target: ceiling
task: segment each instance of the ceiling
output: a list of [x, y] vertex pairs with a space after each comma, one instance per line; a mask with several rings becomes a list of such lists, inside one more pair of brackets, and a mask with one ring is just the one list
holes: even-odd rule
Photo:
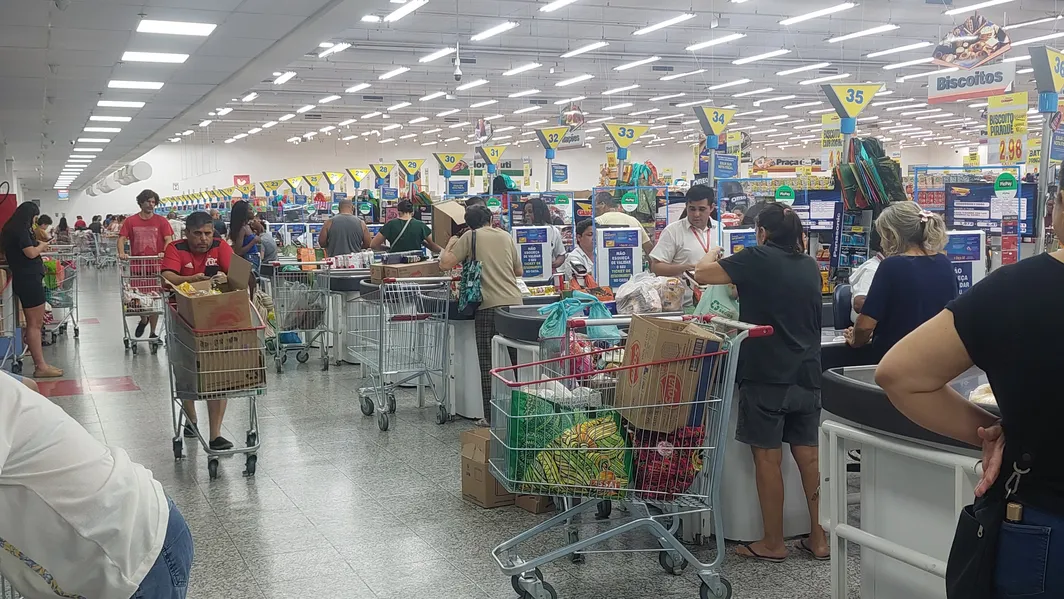
[[[84, 173], [96, 178], [160, 143], [260, 143], [261, 138], [335, 144], [422, 143], [427, 153], [445, 147], [468, 150], [476, 120], [491, 119], [495, 144], [534, 142], [533, 129], [556, 124], [569, 99], [576, 98], [585, 120], [640, 121], [654, 125], [643, 144], [690, 143], [700, 135], [690, 102], [735, 105], [740, 112], [731, 128], [745, 128], [759, 144], [819, 144], [817, 111], [828, 107], [817, 85], [800, 83], [821, 76], [850, 74], [843, 82], [886, 82], [886, 94], [876, 100], [926, 102], [926, 76], [896, 82], [897, 77], [932, 72], [940, 67], [924, 64], [885, 70], [889, 64], [930, 57], [932, 45], [868, 59], [868, 53], [941, 39], [973, 11], [950, 16], [938, 0], [874, 0], [825, 16], [783, 26], [781, 20], [838, 4], [839, 0], [800, 3], [777, 0], [703, 1], [579, 0], [551, 12], [541, 10], [550, 0], [442, 0], [407, 0], [417, 10], [390, 23], [383, 18], [407, 4], [394, 0], [76, 0], [63, 12], [47, 0], [5, 0], [0, 7], [0, 128], [20, 171], [34, 171], [49, 188], [99, 98], [146, 100], [144, 109], [116, 111], [133, 117]], [[859, 132], [883, 134], [892, 144], [925, 142], [953, 143], [978, 137], [982, 109], [968, 101], [944, 106], [920, 120], [874, 104], [862, 115]], [[1064, 0], [1013, 0], [978, 11], [999, 25], [1018, 24], [1061, 14]], [[153, 18], [218, 23], [218, 28], [207, 39], [133, 33], [142, 12]], [[184, 65], [121, 64], [123, 50], [180, 52], [192, 55]], [[1061, 32], [1048, 44], [1064, 44], [1064, 18], [1008, 30], [1014, 42]], [[163, 80], [162, 91], [114, 93], [106, 88], [109, 78]], [[899, 28], [833, 44], [827, 39], [883, 25]], [[422, 63], [422, 57], [458, 45], [462, 79], [455, 82], [454, 53]], [[694, 18], [641, 35], [635, 31], [687, 12]], [[510, 20], [517, 27], [477, 42], [470, 37]], [[691, 45], [738, 33], [745, 37], [690, 52]], [[790, 50], [784, 55], [740, 65], [732, 62], [775, 50]], [[609, 45], [572, 57], [560, 55], [599, 40]], [[900, 122], [921, 128], [895, 136], [882, 130]], [[596, 122], [586, 126], [591, 144], [606, 141]], [[1035, 91], [1029, 74], [1019, 74], [1017, 91]], [[782, 76], [778, 72], [823, 62], [823, 68]], [[350, 43], [346, 50], [319, 57], [329, 44]], [[1016, 44], [1005, 57], [1023, 57], [1031, 45]], [[651, 56], [658, 60], [623, 70], [615, 68]], [[542, 66], [505, 77], [504, 72], [531, 63]], [[557, 83], [584, 74], [594, 77], [562, 87]], [[275, 77], [290, 70], [296, 74], [285, 83], [274, 84]], [[964, 122], [939, 124], [941, 120], [973, 118], [966, 132]], [[482, 79], [488, 83], [463, 90], [456, 87]], [[751, 81], [713, 90], [709, 87], [744, 79]], [[380, 76], [402, 67], [411, 69], [383, 80]], [[953, 0], [957, 9], [982, 0]], [[509, 96], [528, 89], [541, 93], [514, 98]], [[636, 85], [640, 87], [605, 95], [605, 91]], [[91, 179], [83, 175], [72, 186], [85, 186]], [[370, 87], [346, 93], [360, 83]], [[337, 4], [344, 12], [327, 12]]]

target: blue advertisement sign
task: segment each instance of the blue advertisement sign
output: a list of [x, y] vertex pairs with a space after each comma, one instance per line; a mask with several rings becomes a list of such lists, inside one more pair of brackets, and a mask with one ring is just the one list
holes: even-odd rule
[[716, 153], [715, 158], [714, 176], [719, 179], [730, 178], [738, 178], [740, 161], [738, 155]]
[[279, 234], [283, 232], [285, 226], [282, 222], [282, 224], [270, 224], [269, 229], [272, 233]]
[[833, 227], [830, 260], [830, 269], [838, 269], [841, 253], [841, 249], [843, 222], [843, 206], [841, 202], [836, 204], [833, 221]]
[[288, 230], [290, 235], [294, 238], [301, 236], [305, 233], [307, 229], [305, 224], [296, 224], [288, 224]]
[[737, 233], [733, 233], [730, 235], [731, 243], [731, 253], [733, 254], [737, 253], [746, 247], [757, 246], [757, 236], [755, 231], [749, 231], [751, 232]]
[[[633, 230], [617, 230], [603, 229], [603, 248], [635, 248], [640, 246], [640, 238], [639, 231]], [[612, 271], [612, 252], [611, 255], [611, 273]], [[629, 253], [629, 262], [631, 262], [631, 257]], [[631, 276], [631, 272], [629, 272], [629, 277]]]
[[545, 244], [548, 240], [548, 233], [546, 228], [529, 228], [527, 229], [518, 229], [516, 233], [517, 243], [520, 244]]
[[307, 204], [307, 195], [300, 195], [298, 194], [293, 196], [294, 203], [298, 205], [303, 205]]
[[529, 278], [542, 277], [544, 274], [544, 265], [543, 246], [538, 244], [527, 244], [525, 245], [520, 245], [520, 256], [524, 272], [524, 277]]
[[320, 234], [323, 227], [323, 223], [309, 223], [309, 230], [315, 240]]
[[398, 189], [390, 187], [381, 188], [382, 199], [389, 200], [398, 200]]
[[957, 281], [958, 289], [958, 293], [962, 294], [966, 291], [971, 288], [973, 275], [972, 272], [972, 262], [956, 262], [952, 264]]
[[466, 179], [448, 179], [447, 184], [448, 194], [461, 196], [468, 195], [469, 181]]
[[551, 169], [551, 173], [552, 183], [556, 183], [563, 184], [568, 183], [568, 166], [564, 164], [552, 164]]
[[[1036, 184], [1021, 184], [1019, 198], [1007, 200], [995, 200], [995, 194], [992, 183], [979, 183], [977, 184], [946, 184], [945, 211], [946, 227], [953, 230], [975, 229], [988, 231], [997, 233], [1001, 231], [1001, 213], [1006, 207], [1000, 204], [1008, 203], [1013, 212], [1018, 208], [1022, 211], [1019, 220], [1020, 235], [1028, 237], [1034, 234]], [[994, 204], [1000, 205], [994, 210]]]
[[633, 253], [630, 249], [622, 248], [611, 248], [607, 250], [608, 252], [608, 285], [615, 288], [630, 280], [634, 273], [634, 268]]
[[1064, 122], [1062, 125], [1056, 129], [1054, 131], [1051, 137], [1050, 152], [1050, 159], [1053, 161], [1064, 161]]
[[376, 236], [376, 234], [380, 232], [380, 230], [383, 226], [383, 224], [367, 224], [367, 227], [370, 232], [371, 236]]
[[332, 192], [332, 202], [339, 202], [348, 199], [347, 193], [341, 192]]
[[982, 259], [980, 252], [980, 234], [953, 234], [948, 236], [947, 244], [945, 250], [948, 259], [953, 262], [970, 262]]

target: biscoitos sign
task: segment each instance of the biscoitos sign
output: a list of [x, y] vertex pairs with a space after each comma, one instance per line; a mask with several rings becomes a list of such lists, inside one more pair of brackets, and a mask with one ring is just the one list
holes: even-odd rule
[[1010, 62], [997, 64], [990, 67], [966, 73], [955, 73], [929, 76], [928, 85], [928, 104], [934, 104], [952, 102], [968, 99], [983, 98], [1003, 94], [1010, 90], [1014, 84], [1016, 72], [1015, 64]]

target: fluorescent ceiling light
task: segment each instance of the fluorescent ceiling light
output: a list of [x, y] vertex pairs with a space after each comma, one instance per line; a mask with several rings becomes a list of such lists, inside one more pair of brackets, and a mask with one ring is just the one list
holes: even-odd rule
[[541, 7], [540, 10], [542, 12], [552, 12], [577, 1], [578, 0], [555, 0], [548, 4]]
[[418, 135], [415, 133], [409, 133], [411, 134], [406, 134], [399, 137], [399, 139], [410, 139], [415, 137]]
[[510, 76], [529, 71], [538, 68], [543, 65], [539, 63], [532, 62], [511, 69], [502, 73], [503, 76]]
[[317, 106], [315, 105], [305, 105], [296, 110], [297, 113], [301, 114], [313, 109]]
[[108, 138], [78, 138], [76, 141], [79, 143], [108, 143], [112, 140]]
[[633, 84], [629, 85], [611, 89], [605, 91], [600, 95], [611, 95], [619, 93], [636, 89], [641, 86], [637, 84]]
[[459, 91], [463, 91], [477, 87], [488, 83], [488, 80], [483, 79], [479, 79], [461, 85], [454, 88]]
[[293, 78], [297, 73], [293, 71], [286, 71], [280, 75], [274, 80], [273, 84], [278, 85], [284, 84]]
[[1015, 72], [1018, 74], [1025, 74], [1033, 72], [1033, 68], [1027, 67], [1029, 68], [1026, 68], [1020, 69]]
[[697, 70], [679, 73], [675, 73], [663, 76], [658, 79], [664, 81], [669, 81], [689, 76], [694, 75], [700, 74], [706, 72], [706, 69], [697, 69]]
[[341, 96], [337, 95], [329, 95], [319, 100], [319, 104], [326, 104], [332, 102], [341, 98]]
[[686, 21], [695, 17], [696, 15], [692, 13], [684, 13], [638, 30], [632, 33], [635, 35], [644, 35], [664, 28], [673, 25]]
[[525, 108], [524, 108], [513, 111], [513, 114], [522, 114], [533, 111], [538, 110], [542, 107], [538, 106], [530, 106]]
[[882, 67], [883, 70], [891, 70], [930, 63], [935, 59], [928, 57], [924, 58], [916, 59], [899, 63], [889, 64]]
[[386, 80], [404, 73], [411, 69], [408, 67], [399, 67], [391, 71], [385, 73], [379, 76], [379, 80]]
[[262, 129], [267, 129], [277, 125], [279, 123], [276, 121], [268, 121], [262, 125]]
[[342, 138], [340, 139], [343, 141], [349, 141], [356, 138], [358, 136], [354, 135], [350, 135]]
[[131, 117], [121, 116], [94, 116], [96, 115], [88, 117], [90, 121], [103, 122], [129, 122], [133, 119]]
[[[504, 115], [500, 114], [495, 114], [495, 115], [488, 117], [484, 117], [486, 118], [482, 119], [488, 122], [496, 120], [500, 118], [504, 118]], [[503, 129], [500, 129], [496, 131], [500, 131]]]
[[128, 101], [110, 101], [102, 100], [97, 103], [97, 107], [120, 108], [142, 108], [145, 104], [145, 102]]
[[895, 30], [901, 28], [897, 25], [893, 24], [887, 24], [835, 37], [828, 39], [828, 43], [835, 43], [848, 40]]
[[934, 109], [930, 109], [902, 112], [900, 116], [914, 116], [918, 115], [934, 113], [938, 113], [944, 110], [940, 108], [936, 108]]
[[732, 61], [732, 64], [741, 65], [751, 63], [757, 61], [784, 55], [792, 51], [788, 49], [779, 49], [760, 54], [742, 58]]
[[913, 120], [920, 121], [918, 120], [938, 119], [944, 117], [953, 116], [953, 113], [947, 113], [935, 114], [931, 114], [923, 116], [917, 117]]
[[324, 41], [324, 42], [319, 43], [319, 47], [322, 48], [329, 48], [335, 45], [333, 42]]
[[471, 123], [467, 121], [461, 121], [463, 122], [456, 123], [448, 126], [448, 128], [453, 129], [461, 127], [470, 125]]
[[623, 103], [609, 106], [601, 108], [604, 111], [609, 111], [618, 110], [631, 107], [633, 106], [633, 103]]
[[639, 116], [645, 114], [649, 114], [660, 110], [657, 108], [653, 108], [629, 113], [629, 116]]
[[858, 6], [851, 2], [846, 2], [837, 5], [789, 18], [779, 21], [779, 24], [786, 26], [832, 14]]
[[115, 80], [111, 80], [107, 83], [109, 88], [118, 89], [130, 89], [153, 90], [158, 90], [162, 88], [164, 84], [163, 82], [141, 81]]
[[732, 96], [734, 98], [738, 98], [745, 97], [753, 95], [765, 93], [773, 91], [774, 88], [770, 87], [765, 87], [767, 88], [762, 88], [739, 93]]
[[526, 96], [533, 95], [540, 93], [540, 90], [536, 89], [531, 89], [513, 93], [508, 95], [508, 98], [517, 98]]
[[754, 102], [753, 103], [754, 106], [758, 107], [765, 103], [789, 100], [795, 98], [795, 95], [783, 95], [785, 96], [780, 96], [762, 99]]
[[706, 98], [701, 100], [679, 103], [675, 105], [678, 108], [682, 108], [699, 105], [703, 104], [708, 105], [712, 103], [712, 99]]
[[884, 106], [896, 104], [907, 103], [911, 103], [916, 101], [912, 98], [905, 99], [899, 99], [884, 101], [877, 101], [873, 102], [870, 106]]
[[431, 134], [439, 132], [443, 130], [439, 128], [435, 128], [433, 129], [427, 130], [422, 133], [426, 134]]
[[346, 89], [344, 93], [354, 93], [371, 87], [371, 84], [365, 83], [360, 83]]
[[580, 101], [586, 99], [586, 96], [578, 96], [576, 97], [560, 100], [554, 102], [554, 105], [563, 105], [568, 103]]
[[378, 143], [382, 144], [391, 142], [395, 141], [394, 138], [386, 138], [378, 141]]
[[[310, 138], [315, 136], [318, 133], [314, 131], [304, 133], [302, 137], [306, 138]], [[246, 137], [246, 134], [240, 134], [242, 135], [234, 136], [235, 139], [239, 139], [242, 137]]]
[[848, 78], [852, 75], [848, 73], [841, 73], [843, 74], [832, 75], [815, 78], [806, 80], [800, 81], [800, 85], [809, 85], [821, 83], [829, 81], [839, 80]]
[[567, 58], [572, 57], [601, 48], [608, 46], [610, 44], [605, 41], [597, 41], [589, 44], [559, 55], [562, 58]]
[[457, 51], [455, 47], [446, 47], [419, 58], [419, 63], [428, 63], [452, 54]]
[[614, 67], [614, 71], [622, 71], [658, 61], [662, 58], [659, 56], [653, 56], [627, 63]]
[[1015, 0], [987, 0], [974, 4], [950, 9], [945, 11], [943, 14], [952, 16], [953, 15], [965, 13], [983, 8], [1004, 4]]
[[778, 129], [772, 128], [773, 129], [769, 129], [750, 131], [751, 136], [752, 135], [757, 134], [762, 134], [773, 133], [778, 131]]
[[1012, 42], [1013, 46], [1025, 45], [1027, 44], [1056, 39], [1064, 36], [1064, 32], [1058, 32], [1054, 33]]
[[389, 111], [398, 110], [410, 106], [412, 102], [404, 101], [388, 107], [387, 110]]
[[427, 4], [428, 0], [410, 0], [383, 18], [384, 22], [393, 22], [397, 21], [413, 12], [419, 8]]
[[283, 122], [284, 122], [293, 118], [294, 118], [295, 114], [289, 113], [278, 118], [278, 121]]
[[[248, 133], [250, 135], [256, 134], [262, 131], [262, 127], [256, 127], [249, 130]], [[335, 128], [336, 127], [331, 127], [330, 130]]]
[[[679, 93], [666, 95], [649, 98], [649, 101], [662, 101], [682, 97], [684, 97], [686, 94], [682, 92]], [[605, 93], [602, 95], [606, 95]]]
[[751, 80], [744, 78], [745, 79], [740, 79], [729, 82], [718, 84], [708, 87], [708, 91], [714, 91], [730, 87], [746, 84], [751, 82]]
[[318, 58], [324, 58], [331, 55], [336, 54], [345, 50], [351, 47], [351, 43], [341, 43], [335, 44], [324, 50], [318, 54]]
[[821, 62], [813, 64], [780, 71], [775, 73], [778, 76], [783, 76], [814, 70], [818, 70], [830, 66], [831, 62]]
[[542, 120], [537, 120], [530, 122], [529, 122], [524, 125], [525, 127], [548, 123], [549, 121], [545, 119], [540, 119]]
[[884, 50], [873, 52], [866, 55], [867, 58], [871, 58], [918, 49], [924, 48], [933, 45], [933, 42], [925, 41]]
[[685, 48], [688, 51], [695, 51], [720, 44], [738, 40], [747, 36], [738, 32], [691, 45]]
[[460, 112], [460, 110], [458, 109], [449, 109], [436, 114], [437, 117], [444, 117]]
[[792, 109], [801, 108], [820, 105], [824, 102], [821, 101], [811, 101], [809, 102], [805, 102], [794, 104], [787, 105], [782, 108], [784, 109]]
[[1064, 18], [1064, 15], [1058, 15], [1012, 24], [1000, 27], [1005, 30], [1010, 30], [1028, 26], [1031, 26], [1054, 21]]
[[1021, 56], [1016, 56], [1004, 58], [1002, 62], [1017, 62], [1030, 59], [1030, 55], [1023, 55]]
[[503, 23], [490, 28], [479, 33], [471, 37], [470, 40], [475, 42], [484, 40], [515, 28], [519, 26], [519, 23], [515, 21], [507, 21]]
[[426, 117], [422, 116], [423, 117], [417, 117], [408, 121], [408, 124], [415, 124], [423, 122], [430, 120]]
[[398, 123], [393, 123], [382, 128], [382, 130], [387, 131], [393, 130], [402, 127], [402, 125]]
[[90, 152], [94, 153], [103, 151], [103, 148], [89, 147], [79, 147], [72, 149], [72, 152], [76, 152], [83, 153]]
[[372, 111], [374, 112], [367, 113], [361, 116], [362, 119], [368, 119], [383, 115], [380, 111]]
[[983, 102], [979, 103], [970, 104], [968, 108], [981, 108], [986, 107], [988, 106], [988, 102]]
[[479, 102], [474, 103], [470, 105], [470, 108], [478, 108], [491, 105], [499, 102], [498, 100], [490, 99], [492, 100], [487, 100]]
[[143, 19], [138, 25], [137, 32], [144, 33], [151, 33], [177, 35], [198, 36], [203, 37], [208, 36], [213, 32], [217, 25], [206, 23], [153, 20]]
[[912, 79], [931, 76], [934, 75], [950, 73], [958, 71], [958, 68], [946, 68], [934, 71], [903, 76], [896, 79], [900, 82], [903, 82]]
[[791, 118], [787, 115], [772, 115], [774, 116], [769, 116], [756, 119], [755, 118], [755, 122], [765, 122], [781, 120]]
[[502, 127], [495, 130], [495, 132], [503, 132], [513, 130], [517, 127], [514, 126], [505, 126], [507, 127]]
[[121, 132], [122, 128], [112, 127], [86, 127], [82, 130], [85, 132], [96, 133], [117, 133]]
[[185, 62], [189, 58], [189, 54], [149, 52], [141, 52], [127, 51], [123, 53], [121, 60], [125, 62], [137, 62], [160, 63], [180, 64]]
[[256, 92], [252, 92], [241, 98], [242, 103], [243, 102], [249, 102], [253, 100], [259, 96]]
[[419, 98], [419, 101], [423, 102], [432, 100], [446, 95], [446, 92], [440, 91], [435, 92]]
[[462, 139], [459, 137], [449, 137], [451, 138], [443, 139], [444, 143], [447, 143], [455, 141], [459, 141]]
[[595, 75], [587, 74], [586, 73], [555, 83], [555, 86], [562, 87], [592, 79]]
[[224, 107], [226, 108], [219, 109], [215, 112], [219, 116], [223, 116], [233, 111], [233, 108], [228, 107]]
[[90, 163], [94, 160], [93, 159], [87, 158], [71, 158], [67, 160], [68, 164], [79, 163]]
[[435, 141], [430, 141], [422, 143], [421, 145], [424, 146], [429, 146], [438, 144], [438, 141], [434, 140]]
[[902, 110], [906, 110], [914, 108], [922, 108], [928, 105], [925, 103], [913, 103], [911, 104], [897, 105], [885, 109], [886, 111], [891, 112]]
[[361, 22], [376, 23], [381, 22], [382, 18], [376, 15], [366, 15], [361, 18]]

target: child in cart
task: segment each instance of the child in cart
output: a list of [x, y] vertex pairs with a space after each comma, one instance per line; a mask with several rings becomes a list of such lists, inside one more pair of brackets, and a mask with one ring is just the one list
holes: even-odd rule
[[[189, 215], [185, 223], [185, 238], [171, 243], [166, 247], [161, 267], [162, 278], [174, 286], [189, 282], [195, 282], [213, 279], [220, 283], [226, 281], [233, 250], [225, 241], [215, 236], [213, 220], [210, 214], [200, 211]], [[223, 451], [233, 448], [233, 443], [221, 436], [221, 427], [228, 400], [213, 400], [207, 402], [209, 421], [209, 445], [212, 450]], [[195, 438], [198, 427], [198, 420], [194, 401], [184, 401], [183, 405], [188, 421], [183, 432], [185, 438]]]

